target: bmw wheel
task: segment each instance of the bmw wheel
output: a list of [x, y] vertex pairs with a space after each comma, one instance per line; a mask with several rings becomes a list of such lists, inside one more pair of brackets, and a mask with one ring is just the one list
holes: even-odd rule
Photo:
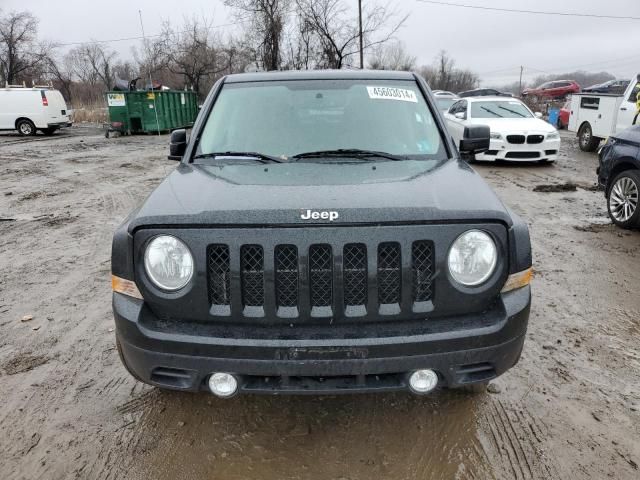
[[640, 209], [638, 206], [640, 195], [640, 172], [633, 170], [627, 170], [616, 176], [612, 183], [607, 195], [607, 203], [609, 215], [614, 223], [622, 228], [628, 229], [637, 228], [640, 224]]
[[36, 134], [36, 129], [34, 123], [27, 119], [22, 119], [17, 122], [16, 127], [20, 135], [25, 136], [32, 136]]

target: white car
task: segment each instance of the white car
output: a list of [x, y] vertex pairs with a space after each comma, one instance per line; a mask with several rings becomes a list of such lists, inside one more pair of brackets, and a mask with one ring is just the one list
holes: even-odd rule
[[475, 155], [475, 160], [488, 161], [500, 160], [553, 162], [557, 159], [560, 146], [560, 137], [555, 127], [541, 119], [541, 114], [532, 112], [524, 103], [517, 99], [505, 97], [471, 97], [461, 99], [453, 104], [445, 114], [446, 124], [457, 146], [463, 138], [465, 127], [472, 125], [489, 125], [491, 132], [490, 148], [486, 152]]

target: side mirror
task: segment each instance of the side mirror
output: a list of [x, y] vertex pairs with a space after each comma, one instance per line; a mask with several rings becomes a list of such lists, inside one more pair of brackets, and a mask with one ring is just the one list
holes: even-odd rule
[[455, 118], [462, 120], [465, 120], [466, 118], [466, 113], [464, 112], [458, 112], [454, 114]]
[[534, 114], [537, 119], [541, 119], [543, 118], [543, 114], [540, 112], [535, 112]]
[[484, 152], [490, 148], [490, 127], [485, 125], [471, 125], [464, 128], [463, 138], [460, 142], [459, 149], [460, 152], [466, 154], [472, 154]]
[[172, 131], [170, 139], [170, 153], [167, 159], [179, 161], [183, 159], [182, 158], [185, 152], [187, 144], [187, 137], [185, 128]]

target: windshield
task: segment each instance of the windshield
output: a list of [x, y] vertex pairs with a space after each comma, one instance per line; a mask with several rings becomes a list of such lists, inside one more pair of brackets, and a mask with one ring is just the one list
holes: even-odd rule
[[446, 98], [440, 98], [436, 97], [436, 102], [440, 111], [448, 111], [452, 104], [456, 102], [459, 98], [450, 98], [444, 97]]
[[[353, 149], [381, 152], [415, 160], [445, 160], [447, 156], [438, 128], [415, 81], [327, 80], [298, 80], [237, 83], [226, 83], [219, 94], [208, 118], [196, 150], [196, 156], [227, 152], [255, 152], [285, 160], [300, 154], [311, 152]], [[390, 161], [380, 156], [359, 158], [360, 161]]]
[[497, 101], [484, 101], [472, 102], [471, 107], [471, 118], [530, 118], [533, 116], [530, 111], [525, 105], [518, 101]]

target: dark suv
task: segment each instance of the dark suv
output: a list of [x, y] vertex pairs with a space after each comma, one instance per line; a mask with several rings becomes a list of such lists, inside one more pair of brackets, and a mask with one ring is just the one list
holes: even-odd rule
[[614, 223], [622, 228], [631, 229], [640, 227], [640, 208], [638, 208], [640, 199], [640, 126], [634, 126], [608, 138], [599, 153], [598, 182], [604, 188], [609, 216]]
[[135, 378], [158, 387], [193, 391], [207, 390], [223, 398], [239, 392], [272, 393], [323, 393], [403, 390], [426, 393], [438, 386], [456, 387], [482, 385], [517, 364], [523, 345], [530, 309], [531, 250], [527, 226], [501, 202], [483, 180], [460, 157], [458, 151], [473, 153], [489, 148], [489, 128], [484, 126], [468, 127], [460, 146], [454, 145], [427, 85], [417, 74], [393, 72], [325, 71], [241, 74], [225, 77], [213, 87], [188, 139], [184, 130], [172, 132], [170, 158], [181, 160], [177, 168], [117, 230], [113, 240], [112, 263], [113, 302], [118, 346], [124, 364]]

